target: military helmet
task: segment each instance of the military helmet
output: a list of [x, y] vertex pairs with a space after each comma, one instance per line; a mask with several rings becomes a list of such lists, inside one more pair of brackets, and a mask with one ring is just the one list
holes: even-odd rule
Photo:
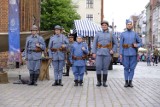
[[68, 38], [74, 38], [74, 37], [71, 33], [70, 35], [69, 33]]
[[104, 21], [101, 22], [101, 26], [103, 24], [107, 24], [109, 27], [109, 22], [104, 20]]
[[60, 29], [62, 29], [61, 26], [57, 25], [53, 28], [56, 29], [62, 30]]
[[38, 29], [39, 28], [35, 25], [34, 24], [31, 28], [31, 31], [37, 31]]

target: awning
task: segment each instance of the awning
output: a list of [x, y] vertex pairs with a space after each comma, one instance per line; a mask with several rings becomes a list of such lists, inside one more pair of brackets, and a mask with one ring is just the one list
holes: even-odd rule
[[88, 20], [74, 20], [74, 22], [75, 28], [73, 32], [76, 32], [78, 34], [76, 35], [81, 35], [85, 37], [87, 36], [92, 37], [90, 36], [95, 36], [96, 33], [100, 31], [102, 31], [101, 27], [94, 23]]

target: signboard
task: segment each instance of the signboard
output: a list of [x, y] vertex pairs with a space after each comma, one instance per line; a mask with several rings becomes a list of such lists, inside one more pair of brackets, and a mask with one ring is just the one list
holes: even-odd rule
[[20, 35], [19, 20], [19, 0], [9, 0], [9, 11], [8, 18], [9, 26], [8, 28], [9, 38], [8, 42], [9, 40], [9, 61], [18, 61], [19, 63], [20, 49]]

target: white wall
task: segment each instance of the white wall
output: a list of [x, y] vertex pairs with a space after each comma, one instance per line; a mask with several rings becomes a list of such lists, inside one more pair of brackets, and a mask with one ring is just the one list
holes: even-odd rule
[[77, 3], [74, 4], [79, 6], [78, 7], [77, 9], [76, 7], [77, 13], [79, 13], [81, 17], [81, 19], [86, 19], [86, 14], [93, 14], [93, 22], [98, 23], [96, 24], [100, 24], [101, 20], [101, 0], [94, 0], [94, 4], [93, 8], [88, 8], [90, 9], [86, 8], [86, 0], [77, 0]]

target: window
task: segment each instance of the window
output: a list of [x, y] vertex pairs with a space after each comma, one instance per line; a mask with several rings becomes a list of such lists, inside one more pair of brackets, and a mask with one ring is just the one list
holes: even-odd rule
[[93, 0], [86, 0], [86, 8], [93, 8]]
[[93, 21], [93, 14], [87, 14], [86, 16], [86, 20], [87, 19], [91, 21]]

